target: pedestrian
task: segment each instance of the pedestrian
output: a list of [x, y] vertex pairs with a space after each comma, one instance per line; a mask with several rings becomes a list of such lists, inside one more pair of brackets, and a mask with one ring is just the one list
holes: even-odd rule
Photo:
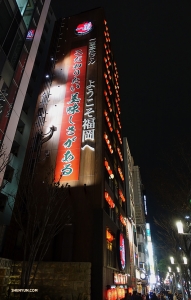
[[142, 300], [146, 300], [146, 295], [144, 293], [142, 296]]
[[157, 295], [156, 297], [156, 293], [153, 293], [152, 298], [151, 296], [151, 300], [158, 300]]
[[175, 293], [174, 292], [173, 299], [174, 300], [179, 300], [177, 298], [177, 294]]

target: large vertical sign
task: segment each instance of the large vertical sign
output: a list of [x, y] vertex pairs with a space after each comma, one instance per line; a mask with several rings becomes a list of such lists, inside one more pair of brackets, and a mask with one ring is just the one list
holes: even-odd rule
[[118, 232], [117, 240], [118, 254], [118, 258], [119, 266], [121, 270], [125, 270], [126, 264], [126, 259], [125, 242], [124, 236], [119, 230]]
[[82, 124], [84, 101], [84, 96], [86, 73], [87, 50], [87, 46], [83, 46], [72, 50], [70, 56], [70, 62], [68, 74], [68, 79], [66, 85], [66, 95], [64, 101], [64, 112], [63, 110], [61, 129], [58, 147], [58, 151], [56, 163], [55, 176], [55, 180], [60, 180], [60, 182], [78, 180], [79, 176], [80, 158], [80, 154], [82, 134]]
[[91, 70], [91, 65], [94, 65], [96, 61], [96, 38], [89, 40], [88, 57], [88, 63], [87, 74], [86, 83], [85, 100], [84, 115], [82, 127], [83, 127], [82, 136], [82, 150], [83, 150], [87, 147], [92, 150], [94, 150], [95, 146], [95, 95], [96, 83], [95, 78], [90, 70]]

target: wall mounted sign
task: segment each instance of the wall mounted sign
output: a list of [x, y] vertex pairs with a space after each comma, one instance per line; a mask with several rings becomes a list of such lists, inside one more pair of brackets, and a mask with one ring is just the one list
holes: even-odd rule
[[128, 275], [127, 274], [123, 274], [114, 272], [114, 284], [123, 284], [121, 285], [126, 284], [127, 284], [128, 280]]
[[[92, 79], [92, 75], [90, 76], [88, 71], [87, 71], [86, 85], [85, 94], [85, 99], [84, 114], [82, 128], [82, 150], [83, 150], [87, 147], [92, 150], [94, 151], [95, 147], [95, 127], [96, 123], [95, 112], [95, 97], [96, 85], [96, 81]], [[91, 66], [92, 64], [93, 66], [96, 61], [96, 39], [91, 39], [90, 41], [89, 39], [88, 56], [88, 70], [92, 67]]]
[[76, 27], [75, 32], [77, 35], [83, 35], [87, 34], [93, 29], [93, 25], [92, 22], [84, 22], [80, 24]]
[[117, 242], [118, 252], [118, 256], [119, 266], [121, 270], [124, 270], [126, 266], [126, 259], [125, 242], [124, 236], [119, 230], [117, 238], [118, 244]]
[[[73, 49], [70, 54], [70, 58], [68, 75], [68, 79], [66, 85], [66, 95], [64, 101], [64, 108], [62, 118], [61, 130], [60, 135], [58, 147], [58, 151], [56, 163], [55, 175], [55, 179], [57, 182], [60, 178], [60, 182], [78, 180], [79, 176], [80, 158], [80, 153], [82, 134], [82, 124], [84, 101], [84, 95], [86, 74], [87, 46], [82, 47]], [[87, 137], [83, 131], [83, 138]]]
[[28, 31], [26, 39], [28, 40], [32, 40], [34, 36], [35, 32], [35, 31], [36, 30], [32, 29]]

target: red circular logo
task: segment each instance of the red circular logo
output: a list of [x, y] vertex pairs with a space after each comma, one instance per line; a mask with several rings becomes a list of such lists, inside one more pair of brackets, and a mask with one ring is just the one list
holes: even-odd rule
[[84, 35], [88, 33], [92, 30], [93, 26], [92, 22], [85, 22], [80, 24], [76, 27], [75, 32], [77, 35]]

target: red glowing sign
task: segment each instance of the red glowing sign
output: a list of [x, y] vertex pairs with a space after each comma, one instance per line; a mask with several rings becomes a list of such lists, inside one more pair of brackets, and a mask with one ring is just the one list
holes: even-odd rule
[[119, 236], [119, 258], [121, 269], [124, 270], [126, 265], [125, 252], [125, 242], [124, 237], [122, 233], [120, 233]]
[[83, 35], [89, 33], [93, 28], [92, 22], [85, 22], [80, 24], [76, 27], [75, 32], [75, 33], [79, 35]]
[[83, 46], [72, 50], [70, 56], [69, 68], [68, 75], [68, 79], [66, 85], [66, 95], [64, 101], [64, 108], [62, 118], [61, 130], [60, 134], [56, 164], [55, 175], [55, 180], [58, 181], [62, 175], [60, 182], [78, 180], [79, 175], [80, 157], [81, 146], [82, 132], [82, 124], [84, 101], [85, 80], [86, 74], [87, 46]]

